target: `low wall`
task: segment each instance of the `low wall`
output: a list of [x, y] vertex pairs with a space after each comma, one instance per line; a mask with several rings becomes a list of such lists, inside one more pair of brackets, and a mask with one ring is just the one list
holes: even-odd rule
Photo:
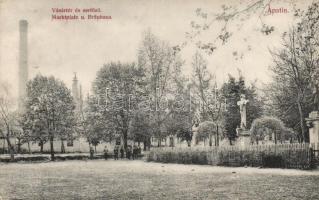
[[[73, 141], [73, 146], [67, 146], [67, 142], [65, 141], [63, 142], [64, 144], [65, 152], [68, 153], [88, 153], [89, 151], [89, 145], [86, 139], [87, 138], [78, 138]], [[102, 143], [96, 146], [97, 153], [98, 152], [103, 152], [105, 145], [110, 151], [114, 148], [114, 144], [106, 143]], [[60, 140], [54, 140], [54, 148], [55, 152], [59, 153], [61, 150], [62, 141]], [[36, 152], [40, 152], [40, 146], [36, 143], [30, 142], [30, 148], [31, 152], [35, 153]], [[2, 152], [3, 150], [7, 150], [7, 142], [1, 138], [0, 143], [0, 153], [8, 153], [6, 152]], [[46, 153], [50, 152], [50, 142], [46, 142], [43, 146], [43, 152], [47, 152]], [[22, 152], [27, 153], [28, 151], [28, 144], [24, 143], [21, 147]], [[11, 138], [11, 144], [14, 144], [16, 151], [17, 149], [17, 141], [15, 138]]]

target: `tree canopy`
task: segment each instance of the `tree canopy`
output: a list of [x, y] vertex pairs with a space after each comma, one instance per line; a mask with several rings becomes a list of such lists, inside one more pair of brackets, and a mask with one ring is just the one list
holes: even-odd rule
[[280, 48], [270, 51], [273, 59], [273, 64], [270, 68], [273, 75], [273, 80], [267, 90], [267, 96], [269, 96], [270, 110], [287, 124], [291, 128], [300, 133], [299, 136], [299, 140], [304, 142], [308, 141], [308, 131], [305, 124], [305, 119], [312, 110], [318, 109], [318, 95], [319, 93], [317, 81], [317, 75], [319, 59], [318, 42], [318, 33], [317, 29], [318, 25], [319, 11], [317, 3], [313, 3], [305, 12], [297, 11], [296, 15], [300, 16], [300, 22], [293, 26], [292, 26], [290, 30], [282, 36], [282, 45]]
[[75, 119], [74, 113], [75, 105], [70, 91], [63, 82], [52, 77], [46, 77], [38, 74], [35, 78], [28, 82], [25, 104], [24, 121], [24, 129], [29, 130], [33, 134], [33, 138], [38, 139], [41, 141], [45, 140], [49, 140], [50, 142], [51, 159], [54, 160], [54, 148], [53, 143], [54, 139], [59, 139], [63, 140], [69, 137], [72, 137], [74, 133]]
[[269, 140], [273, 140], [276, 144], [278, 140], [282, 142], [283, 141], [287, 139], [293, 139], [294, 135], [292, 131], [288, 129], [280, 119], [274, 117], [264, 116], [265, 117], [258, 118], [253, 121], [252, 125], [250, 130], [252, 139], [253, 140], [257, 142], [261, 140], [265, 140], [266, 136], [268, 136]]

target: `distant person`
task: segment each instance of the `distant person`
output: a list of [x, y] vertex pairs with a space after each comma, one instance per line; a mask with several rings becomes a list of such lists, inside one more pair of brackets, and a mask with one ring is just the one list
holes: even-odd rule
[[121, 159], [124, 159], [124, 149], [125, 148], [121, 147], [120, 152]]
[[117, 144], [114, 148], [114, 160], [118, 160], [118, 147]]
[[141, 148], [139, 144], [138, 149], [138, 156], [142, 155], [141, 154], [142, 149]]
[[129, 160], [131, 159], [131, 146], [128, 146], [127, 148], [126, 155]]
[[90, 159], [93, 159], [94, 155], [94, 150], [92, 146], [90, 148]]
[[136, 145], [134, 145], [133, 148], [133, 160], [136, 159], [137, 159], [138, 149]]
[[108, 150], [106, 146], [105, 145], [104, 152], [104, 159], [107, 160], [108, 158]]

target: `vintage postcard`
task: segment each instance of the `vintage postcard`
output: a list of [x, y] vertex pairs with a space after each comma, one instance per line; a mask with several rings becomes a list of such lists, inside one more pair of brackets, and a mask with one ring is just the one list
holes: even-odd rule
[[21, 199], [177, 199], [319, 199], [319, 0], [83, 0], [0, 0], [0, 200]]

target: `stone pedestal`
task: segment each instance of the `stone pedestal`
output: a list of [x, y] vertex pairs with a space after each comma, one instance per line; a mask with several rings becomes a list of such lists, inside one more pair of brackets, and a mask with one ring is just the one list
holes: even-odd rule
[[319, 111], [314, 111], [309, 114], [309, 118], [306, 118], [307, 125], [309, 128], [309, 143], [311, 144], [315, 144], [316, 147], [318, 147], [319, 141]]
[[251, 144], [251, 142], [250, 131], [242, 128], [238, 128], [236, 129], [238, 138], [237, 137], [236, 145], [243, 147], [246, 147]]

